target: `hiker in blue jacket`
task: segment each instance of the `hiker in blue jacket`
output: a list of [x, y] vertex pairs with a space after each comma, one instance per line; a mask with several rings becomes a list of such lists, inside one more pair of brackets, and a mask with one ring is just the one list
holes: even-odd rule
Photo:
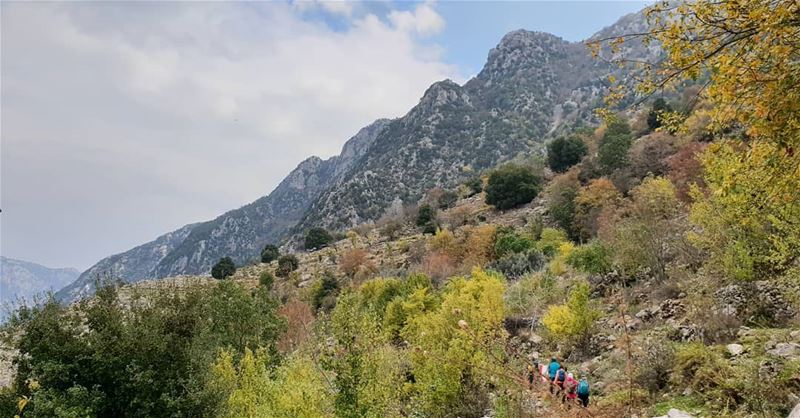
[[561, 367], [556, 358], [552, 356], [548, 369], [549, 380], [551, 383], [550, 388], [550, 392], [554, 394], [554, 385], [557, 373]]
[[590, 391], [589, 383], [584, 375], [580, 373], [579, 377], [580, 379], [577, 388], [577, 396], [583, 406], [587, 407], [589, 403]]

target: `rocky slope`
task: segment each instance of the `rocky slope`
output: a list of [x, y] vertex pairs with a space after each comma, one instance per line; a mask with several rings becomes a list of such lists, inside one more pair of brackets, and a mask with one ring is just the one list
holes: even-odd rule
[[[127, 252], [104, 259], [87, 271], [73, 284], [58, 294], [69, 301], [91, 289], [92, 277], [107, 271], [128, 282], [174, 275], [206, 273], [220, 256], [231, 256], [238, 264], [253, 260], [264, 243], [282, 241], [315, 225], [340, 230], [378, 218], [392, 205], [416, 203], [425, 192], [434, 187], [449, 188], [491, 166], [519, 155], [537, 152], [545, 140], [573, 126], [596, 123], [593, 110], [602, 103], [608, 75], [618, 70], [599, 60], [594, 60], [584, 43], [571, 43], [551, 34], [519, 30], [508, 33], [489, 53], [486, 65], [477, 76], [462, 86], [448, 80], [435, 83], [424, 94], [419, 103], [404, 116], [392, 121], [380, 120], [363, 129], [345, 144], [341, 154], [328, 160], [312, 157], [303, 162], [270, 194], [248, 205], [207, 222], [187, 226]], [[626, 28], [642, 20], [641, 13], [623, 17], [618, 24]], [[615, 24], [601, 33], [616, 33]]]
[[30, 299], [36, 295], [51, 291], [55, 291], [72, 282], [79, 276], [80, 272], [73, 268], [50, 268], [34, 263], [0, 256], [0, 304], [11, 303], [19, 298]]

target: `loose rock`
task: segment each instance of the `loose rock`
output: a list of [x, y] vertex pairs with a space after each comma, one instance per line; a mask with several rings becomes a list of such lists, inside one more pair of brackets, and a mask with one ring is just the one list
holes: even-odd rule
[[694, 416], [684, 411], [673, 408], [667, 412], [667, 415], [666, 415], [654, 418], [694, 418]]
[[789, 359], [795, 359], [800, 357], [800, 344], [792, 342], [790, 343], [778, 343], [774, 345], [774, 348], [768, 349], [766, 350], [767, 354], [778, 357]]
[[744, 351], [744, 347], [740, 344], [733, 343], [727, 345], [726, 348], [728, 352], [731, 356], [737, 356], [743, 353]]

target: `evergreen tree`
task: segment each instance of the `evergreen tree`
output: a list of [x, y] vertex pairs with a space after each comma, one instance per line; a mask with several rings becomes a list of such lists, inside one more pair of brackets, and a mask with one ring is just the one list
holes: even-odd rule
[[305, 236], [304, 245], [306, 250], [315, 250], [320, 249], [326, 247], [333, 241], [333, 237], [326, 229], [322, 228], [313, 228], [308, 230]]
[[436, 222], [435, 210], [430, 204], [424, 204], [419, 207], [419, 209], [416, 221], [417, 226], [421, 227], [424, 234], [431, 234], [435, 233], [437, 227]]
[[278, 247], [272, 244], [267, 244], [263, 249], [261, 253], [261, 263], [269, 263], [275, 260], [280, 256]]
[[603, 173], [609, 174], [615, 170], [625, 167], [628, 163], [627, 153], [633, 142], [630, 128], [628, 124], [625, 120], [618, 118], [614, 118], [608, 125], [605, 133], [601, 141], [598, 152], [598, 161]]
[[219, 280], [222, 280], [234, 274], [236, 270], [236, 267], [233, 261], [230, 257], [222, 257], [212, 268], [211, 273], [212, 277]]
[[532, 201], [538, 194], [541, 188], [541, 179], [530, 167], [514, 164], [507, 164], [491, 172], [486, 189], [486, 203], [492, 205], [501, 210], [509, 209]]
[[284, 277], [288, 276], [291, 272], [296, 270], [299, 266], [299, 261], [297, 257], [292, 254], [284, 255], [278, 258], [278, 266], [276, 270], [276, 275], [280, 277]]
[[587, 154], [588, 149], [585, 143], [578, 137], [573, 135], [569, 137], [560, 137], [554, 140], [547, 146], [548, 156], [548, 164], [551, 169], [556, 172], [563, 172], [572, 166], [580, 162], [583, 157]]

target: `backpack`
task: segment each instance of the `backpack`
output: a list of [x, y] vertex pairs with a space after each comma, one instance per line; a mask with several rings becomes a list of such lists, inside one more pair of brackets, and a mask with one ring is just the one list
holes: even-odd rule
[[578, 385], [577, 392], [579, 395], [584, 396], [589, 395], [589, 385], [587, 381], [582, 379], [579, 383]]
[[564, 383], [566, 376], [566, 372], [565, 374], [564, 370], [559, 370], [557, 373], [556, 381]]

